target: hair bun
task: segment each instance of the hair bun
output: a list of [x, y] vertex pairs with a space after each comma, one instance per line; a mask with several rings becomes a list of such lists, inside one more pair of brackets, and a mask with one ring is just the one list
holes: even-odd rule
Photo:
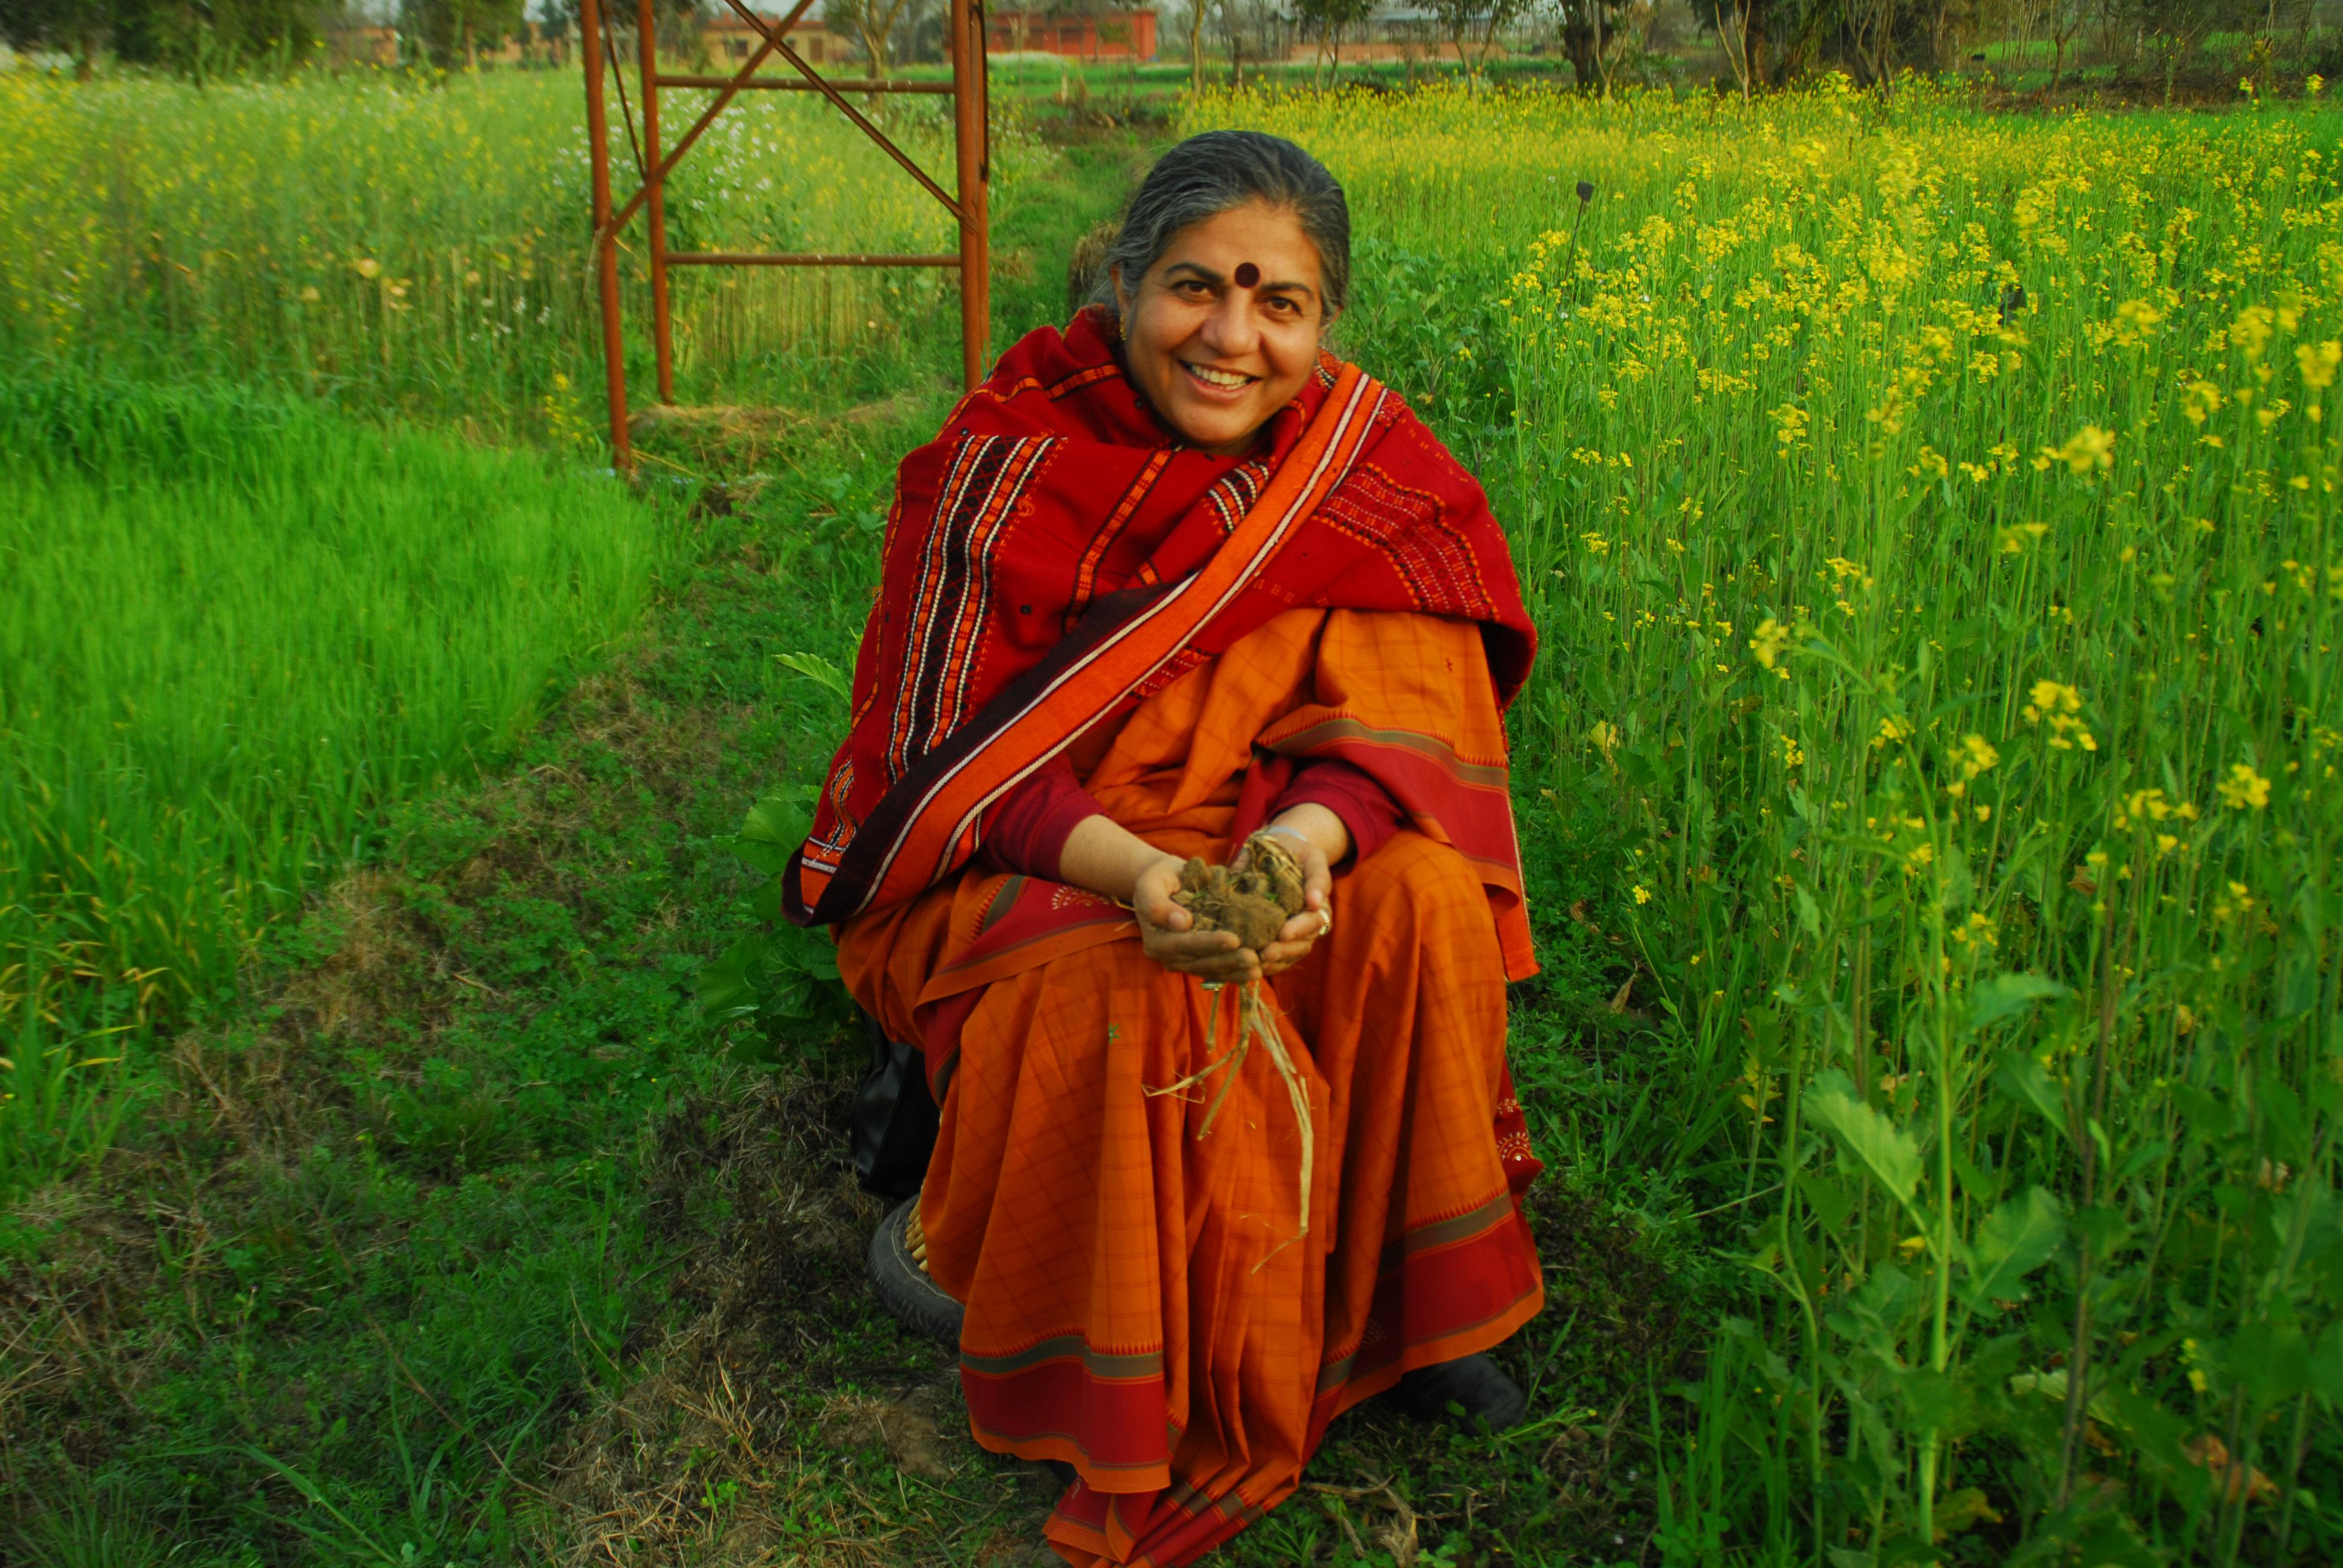
[[1069, 312], [1078, 312], [1094, 298], [1105, 282], [1111, 247], [1122, 230], [1120, 217], [1104, 220], [1091, 227], [1076, 241], [1068, 262], [1067, 281]]

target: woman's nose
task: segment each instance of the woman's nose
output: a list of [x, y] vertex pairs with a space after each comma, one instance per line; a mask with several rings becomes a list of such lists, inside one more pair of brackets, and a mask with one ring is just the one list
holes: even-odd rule
[[1199, 333], [1204, 346], [1217, 357], [1232, 357], [1251, 355], [1258, 347], [1260, 336], [1252, 307], [1252, 290], [1241, 288], [1232, 288], [1222, 291]]

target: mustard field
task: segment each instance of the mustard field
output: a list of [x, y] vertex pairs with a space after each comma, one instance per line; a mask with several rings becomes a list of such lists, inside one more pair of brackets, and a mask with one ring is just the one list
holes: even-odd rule
[[1196, 106], [1189, 123], [1262, 125], [1311, 145], [1351, 183], [1369, 232], [1397, 249], [1454, 261], [1474, 298], [1454, 349], [1502, 366], [1463, 382], [1493, 413], [1480, 448], [1545, 638], [1539, 678], [1512, 722], [1522, 808], [1555, 902], [1588, 900], [1674, 1047], [1660, 1080], [1593, 1100], [1554, 1062], [1542, 1099], [1566, 1169], [1657, 1138], [1674, 1155], [1647, 1201], [1733, 1216], [1715, 1236], [1750, 1287], [1718, 1334], [1664, 1485], [1683, 1560], [1919, 1562], [1931, 1549], [2046, 1561], [2286, 1561], [2335, 1537], [2343, 1290], [2333, 1183], [2343, 1079], [2336, 867], [2343, 835], [2343, 553], [2330, 404], [2343, 352], [2343, 121], [2315, 109], [2254, 116], [1979, 118], [1916, 90], [1892, 106], [1828, 91], [1757, 105], [1453, 97]]

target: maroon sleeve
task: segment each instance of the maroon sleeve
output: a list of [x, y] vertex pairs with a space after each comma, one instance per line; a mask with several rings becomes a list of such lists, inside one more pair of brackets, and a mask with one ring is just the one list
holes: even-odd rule
[[1104, 814], [1095, 799], [1078, 782], [1070, 761], [1061, 754], [1013, 790], [994, 811], [986, 828], [983, 851], [1001, 869], [1053, 880], [1060, 879], [1062, 849], [1074, 828], [1088, 818]]
[[1307, 802], [1325, 807], [1342, 819], [1352, 841], [1352, 863], [1364, 860], [1391, 838], [1403, 823], [1405, 816], [1394, 799], [1370, 774], [1349, 763], [1331, 758], [1301, 762], [1269, 813], [1272, 821], [1283, 811]]

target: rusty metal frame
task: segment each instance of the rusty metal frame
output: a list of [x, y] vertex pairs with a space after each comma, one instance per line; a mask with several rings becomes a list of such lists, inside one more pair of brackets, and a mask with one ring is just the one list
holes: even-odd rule
[[[655, 0], [638, 0], [641, 185], [622, 205], [614, 200], [605, 85], [616, 61], [605, 62], [603, 0], [581, 0], [580, 50], [584, 64], [596, 258], [611, 441], [618, 466], [632, 467], [618, 256], [618, 237], [639, 211], [645, 213], [657, 384], [660, 402], [673, 402], [673, 365], [669, 274], [672, 266], [937, 266], [959, 269], [964, 385], [975, 387], [984, 370], [990, 333], [988, 85], [983, 0], [950, 0], [948, 41], [954, 73], [950, 84], [894, 79], [830, 80], [822, 76], [785, 39], [813, 2], [801, 0], [779, 23], [768, 23], [738, 0], [725, 3], [760, 36], [759, 45], [730, 77], [661, 73], [657, 65]], [[959, 247], [948, 255], [887, 254], [675, 252], [667, 247], [663, 187], [679, 161], [740, 91], [819, 92], [941, 204], [959, 226]], [[842, 95], [850, 92], [948, 95], [954, 100], [955, 193], [945, 189]], [[660, 93], [668, 89], [715, 89], [716, 95], [670, 150], [661, 153]], [[759, 66], [776, 54], [796, 72], [796, 77], [759, 75]]]

